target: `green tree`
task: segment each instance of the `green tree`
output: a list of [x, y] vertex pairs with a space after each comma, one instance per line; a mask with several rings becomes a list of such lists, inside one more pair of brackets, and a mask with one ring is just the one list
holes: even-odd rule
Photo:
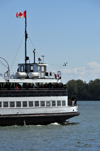
[[77, 84], [75, 80], [71, 80], [66, 83], [66, 87], [68, 88], [68, 94], [69, 98], [71, 98], [75, 92], [76, 96], [77, 94]]

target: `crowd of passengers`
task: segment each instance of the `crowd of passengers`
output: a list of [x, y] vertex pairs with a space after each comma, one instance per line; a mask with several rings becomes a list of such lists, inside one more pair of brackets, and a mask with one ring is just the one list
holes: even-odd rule
[[65, 85], [62, 83], [52, 83], [54, 84], [50, 83], [48, 83], [42, 84], [44, 83], [38, 84], [38, 82], [35, 86], [35, 84], [27, 83], [23, 83], [23, 85], [22, 85], [18, 83], [19, 84], [15, 83], [3, 83], [0, 85], [0, 89], [15, 89], [16, 90], [25, 88], [23, 89], [31, 89], [35, 88], [33, 89], [37, 88], [41, 88], [42, 89], [46, 88], [49, 89], [47, 88], [52, 89], [59, 89], [57, 88], [61, 89], [59, 88], [66, 89], [66, 85]]

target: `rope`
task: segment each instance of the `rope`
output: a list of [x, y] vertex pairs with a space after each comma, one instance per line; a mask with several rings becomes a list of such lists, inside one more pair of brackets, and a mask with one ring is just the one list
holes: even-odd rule
[[15, 60], [18, 53], [23, 40], [24, 36], [23, 34], [23, 36], [19, 46], [15, 56], [10, 68], [10, 71], [13, 65]]
[[28, 37], [33, 47], [34, 48], [35, 48], [33, 43], [29, 36]]
[[[33, 47], [34, 49], [35, 47], [30, 37], [28, 36], [29, 39]], [[37, 50], [36, 52], [36, 53], [39, 58], [38, 52], [37, 54]]]

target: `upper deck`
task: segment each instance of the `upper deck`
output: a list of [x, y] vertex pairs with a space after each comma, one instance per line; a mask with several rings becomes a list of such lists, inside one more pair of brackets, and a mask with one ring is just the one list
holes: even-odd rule
[[68, 96], [68, 91], [65, 85], [61, 84], [50, 84], [52, 83], [46, 84], [41, 84], [40, 86], [39, 82], [37, 85], [32, 84], [28, 84], [26, 83], [22, 85], [16, 83], [12, 84], [14, 83], [5, 83], [7, 84], [0, 83], [0, 97], [26, 97], [35, 96], [33, 97], [40, 96], [38, 97], [43, 96]]

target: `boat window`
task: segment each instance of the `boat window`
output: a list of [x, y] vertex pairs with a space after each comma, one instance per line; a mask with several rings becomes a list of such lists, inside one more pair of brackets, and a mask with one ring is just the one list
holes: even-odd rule
[[29, 107], [33, 107], [33, 101], [29, 101]]
[[38, 66], [38, 71], [40, 71], [40, 66]]
[[41, 69], [42, 72], [44, 72], [44, 66], [42, 66]]
[[33, 65], [31, 65], [31, 72], [33, 72]]
[[39, 106], [39, 101], [35, 101], [35, 105], [36, 107]]
[[61, 106], [61, 101], [57, 101], [57, 106]]
[[15, 107], [15, 102], [10, 102], [10, 107]]
[[66, 106], [66, 101], [63, 100], [62, 102], [62, 106]]
[[52, 106], [56, 106], [56, 101], [52, 101]]
[[1, 105], [2, 102], [0, 102], [0, 107], [2, 107], [2, 103]]
[[8, 102], [3, 102], [3, 107], [8, 107]]
[[24, 69], [22, 64], [21, 67], [21, 72], [25, 71], [22, 69]]
[[16, 107], [21, 107], [21, 102], [19, 101], [16, 102]]
[[23, 101], [23, 107], [27, 107], [27, 101]]
[[45, 106], [45, 101], [41, 101], [41, 106]]
[[50, 101], [46, 101], [46, 106], [50, 106]]

